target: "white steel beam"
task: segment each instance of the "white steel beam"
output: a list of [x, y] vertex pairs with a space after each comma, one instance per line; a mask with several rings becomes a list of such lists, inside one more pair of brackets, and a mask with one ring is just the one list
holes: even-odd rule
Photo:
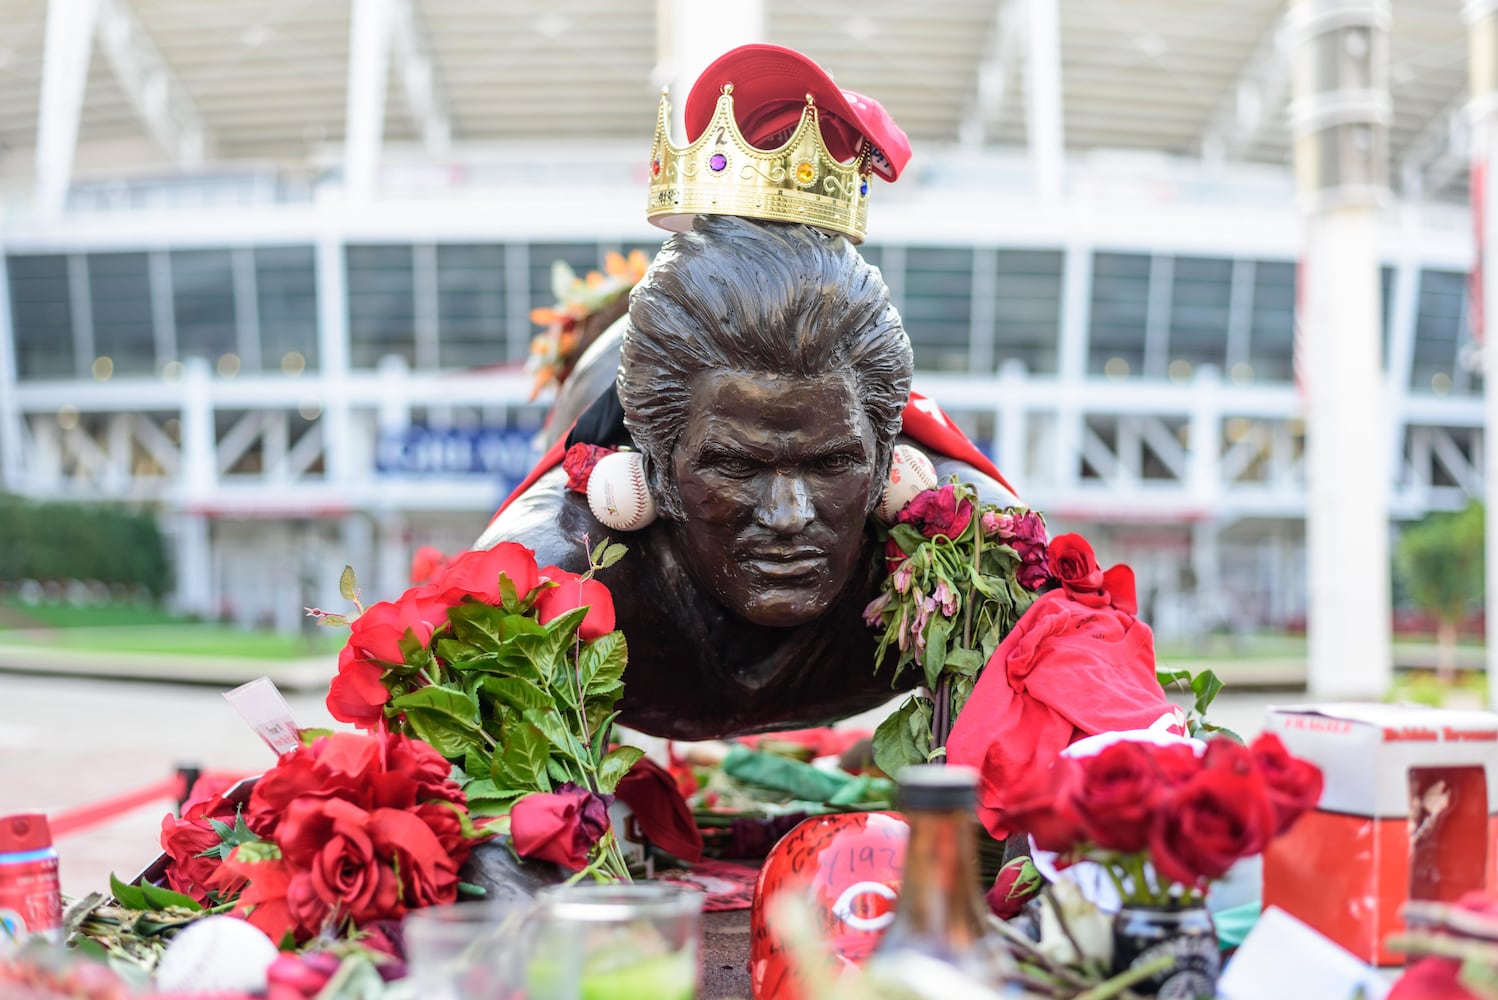
[[1249, 152], [1263, 134], [1277, 119], [1289, 85], [1288, 41], [1283, 26], [1283, 18], [1278, 18], [1258, 43], [1232, 87], [1208, 121], [1201, 143], [1202, 157], [1215, 161], [1237, 159]]
[[1026, 4], [1021, 0], [997, 0], [995, 16], [978, 69], [976, 88], [967, 103], [959, 129], [960, 142], [967, 148], [978, 149], [984, 144], [986, 123], [998, 119], [1024, 53], [1026, 37], [1025, 14]]
[[179, 166], [195, 166], [202, 163], [208, 143], [208, 130], [193, 102], [162, 56], [127, 0], [96, 0], [98, 36], [110, 65], [136, 113], [154, 140]]
[[5, 262], [4, 246], [0, 243], [0, 488], [10, 492], [19, 492], [24, 468], [22, 457], [22, 418], [15, 385], [18, 375], [17, 355], [9, 295], [8, 269]]
[[344, 180], [349, 199], [357, 201], [367, 200], [373, 190], [378, 170], [382, 144], [389, 62], [394, 18], [394, 0], [352, 0], [344, 152]]
[[1398, 173], [1403, 195], [1408, 199], [1417, 199], [1424, 194], [1435, 194], [1463, 173], [1469, 164], [1472, 133], [1467, 107], [1470, 97], [1464, 88], [1438, 113], [1430, 118], [1423, 129], [1411, 140], [1400, 160]]
[[1062, 193], [1064, 164], [1064, 113], [1062, 95], [1058, 0], [1026, 0], [1025, 24], [1028, 49], [1026, 88], [1026, 119], [1029, 156], [1035, 192], [1043, 202], [1057, 201]]
[[394, 0], [391, 12], [391, 41], [408, 113], [421, 132], [424, 147], [430, 153], [445, 153], [450, 145], [452, 129], [448, 105], [436, 78], [430, 45], [412, 0]]
[[56, 216], [63, 209], [71, 178], [93, 37], [98, 17], [99, 0], [49, 0], [44, 46], [35, 167], [35, 195], [38, 212], [45, 217]]

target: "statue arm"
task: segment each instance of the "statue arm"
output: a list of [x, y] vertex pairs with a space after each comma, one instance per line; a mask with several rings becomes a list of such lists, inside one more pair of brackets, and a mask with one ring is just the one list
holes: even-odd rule
[[487, 549], [505, 541], [517, 542], [535, 551], [538, 565], [554, 565], [572, 572], [582, 573], [588, 569], [587, 541], [596, 542], [608, 534], [607, 529], [597, 523], [588, 509], [586, 499], [566, 489], [566, 471], [560, 465], [546, 473], [493, 520], [474, 545], [474, 549]]

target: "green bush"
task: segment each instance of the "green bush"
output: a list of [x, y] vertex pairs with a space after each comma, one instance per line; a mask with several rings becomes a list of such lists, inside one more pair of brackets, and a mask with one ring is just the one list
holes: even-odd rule
[[170, 589], [171, 575], [164, 542], [153, 513], [143, 510], [129, 510], [116, 506], [56, 501], [36, 502], [0, 493], [0, 582], [13, 583], [28, 579], [43, 581], [81, 580], [144, 588], [157, 598]]

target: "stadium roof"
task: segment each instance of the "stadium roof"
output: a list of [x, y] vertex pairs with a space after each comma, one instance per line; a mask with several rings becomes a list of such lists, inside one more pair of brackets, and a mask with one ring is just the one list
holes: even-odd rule
[[[659, 53], [669, 19], [649, 0], [49, 0], [52, 8], [99, 6], [93, 44], [84, 50], [86, 77], [78, 128], [79, 163], [98, 165], [84, 150], [149, 139], [164, 165], [248, 161], [303, 167], [342, 145], [349, 110], [352, 11], [367, 3], [387, 4], [392, 16], [383, 137], [386, 144], [459, 148], [554, 141], [645, 142], [664, 70]], [[910, 134], [919, 156], [950, 147], [1025, 146], [1029, 6], [1054, 11], [1059, 35], [1059, 102], [1052, 106], [1068, 154], [1121, 148], [1284, 165], [1290, 161], [1285, 109], [1289, 86], [1283, 0], [864, 0], [858, 4], [763, 0], [766, 40], [803, 50], [827, 67], [843, 86], [878, 97]], [[1389, 53], [1394, 116], [1389, 142], [1392, 183], [1460, 196], [1465, 178], [1466, 31], [1456, 0], [1393, 0]], [[36, 156], [49, 5], [41, 0], [0, 0], [0, 174], [27, 175]]]

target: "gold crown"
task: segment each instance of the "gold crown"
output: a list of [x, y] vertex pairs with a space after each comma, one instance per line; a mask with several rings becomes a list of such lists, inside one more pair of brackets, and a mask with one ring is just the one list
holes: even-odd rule
[[672, 145], [669, 136], [669, 104], [666, 93], [662, 94], [650, 163], [651, 179], [646, 217], [654, 224], [675, 232], [688, 229], [695, 214], [719, 214], [810, 225], [848, 235], [856, 244], [862, 242], [866, 234], [870, 166], [869, 147], [866, 141], [853, 161], [844, 164], [832, 156], [823, 140], [813, 97], [808, 93], [806, 106], [791, 137], [775, 150], [761, 151], [745, 140], [738, 129], [733, 111], [732, 84], [725, 84], [708, 126], [698, 138], [683, 148]]

